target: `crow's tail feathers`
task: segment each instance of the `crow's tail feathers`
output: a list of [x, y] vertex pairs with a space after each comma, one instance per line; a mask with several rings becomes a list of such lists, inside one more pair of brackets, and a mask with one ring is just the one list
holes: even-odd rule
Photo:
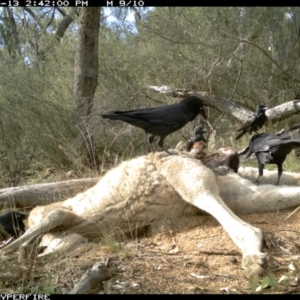
[[119, 120], [120, 119], [120, 115], [116, 114], [113, 112], [109, 112], [105, 114], [100, 114], [100, 116], [102, 116], [104, 118], [116, 120]]
[[243, 136], [247, 131], [242, 130], [235, 138], [235, 140], [237, 140]]

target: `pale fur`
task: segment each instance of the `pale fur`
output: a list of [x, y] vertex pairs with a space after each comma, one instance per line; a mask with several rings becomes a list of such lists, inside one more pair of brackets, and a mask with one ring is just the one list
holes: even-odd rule
[[[282, 175], [280, 179], [280, 186], [286, 185], [295, 186], [299, 186], [300, 184], [300, 173], [283, 171]], [[278, 175], [278, 171], [276, 170], [271, 171], [269, 170], [264, 169], [263, 174], [263, 176], [259, 178], [259, 184], [271, 184], [275, 185], [277, 183]], [[257, 179], [258, 175], [258, 168], [248, 167], [240, 167], [238, 173], [238, 174], [244, 178], [254, 182]]]
[[[66, 251], [81, 242], [79, 235], [85, 238], [96, 238], [110, 230], [132, 231], [150, 223], [156, 219], [173, 218], [188, 214], [192, 215], [197, 213], [200, 209], [209, 213], [217, 219], [237, 246], [241, 249], [243, 256], [243, 265], [248, 275], [261, 273], [263, 260], [265, 254], [261, 252], [262, 240], [262, 234], [261, 230], [250, 225], [243, 221], [232, 212], [247, 213], [278, 209], [300, 204], [300, 187], [281, 187], [257, 185], [235, 174], [230, 173], [225, 176], [217, 176], [209, 169], [202, 165], [201, 161], [194, 159], [191, 155], [177, 151], [177, 155], [168, 155], [164, 152], [151, 154], [126, 161], [110, 171], [93, 187], [86, 191], [64, 201], [33, 209], [29, 217], [29, 228], [23, 236], [2, 250], [4, 254], [17, 249], [23, 243], [40, 233], [46, 234], [40, 245], [45, 245], [49, 246], [50, 240], [54, 240], [53, 253], [57, 249], [61, 253], [64, 244]], [[73, 243], [64, 237], [69, 233], [74, 235], [76, 239]], [[269, 196], [276, 196], [274, 202]]]

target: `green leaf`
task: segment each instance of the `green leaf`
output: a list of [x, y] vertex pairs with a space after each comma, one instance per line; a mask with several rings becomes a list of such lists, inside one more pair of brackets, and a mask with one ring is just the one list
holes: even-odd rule
[[269, 285], [272, 287], [277, 287], [278, 285], [278, 283], [276, 279], [272, 273], [270, 274], [269, 275]]
[[264, 277], [261, 284], [261, 288], [263, 289], [268, 287], [269, 285], [270, 279], [269, 281], [269, 276], [265, 276], [267, 277]]
[[259, 279], [257, 275], [251, 275], [249, 279], [249, 284], [251, 288], [253, 293], [256, 292], [257, 286], [258, 288], [259, 280]]

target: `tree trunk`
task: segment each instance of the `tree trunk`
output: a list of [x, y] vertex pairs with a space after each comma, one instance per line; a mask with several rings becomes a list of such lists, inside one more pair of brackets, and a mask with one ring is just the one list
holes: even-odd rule
[[91, 167], [96, 169], [99, 164], [95, 151], [93, 137], [89, 132], [88, 126], [91, 112], [93, 105], [95, 93], [98, 81], [98, 41], [100, 21], [100, 7], [90, 7], [88, 8], [82, 8], [80, 15], [80, 26], [78, 38], [78, 43], [76, 51], [75, 64], [74, 96], [77, 103], [77, 109], [75, 113], [75, 125], [79, 128], [80, 134], [79, 140], [82, 147]]

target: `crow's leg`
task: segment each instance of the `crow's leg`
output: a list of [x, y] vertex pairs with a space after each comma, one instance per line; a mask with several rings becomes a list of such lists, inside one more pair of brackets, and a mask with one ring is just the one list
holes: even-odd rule
[[259, 175], [257, 178], [254, 183], [258, 185], [259, 183], [259, 181], [258, 181], [261, 176], [263, 176], [263, 174], [264, 164], [261, 163], [259, 159], [258, 160]]
[[280, 178], [282, 174], [283, 170], [282, 165], [282, 163], [278, 163], [277, 165], [278, 169], [278, 176], [277, 185], [279, 185]]
[[172, 153], [170, 152], [164, 147], [163, 142], [165, 138], [165, 136], [160, 136], [160, 138], [158, 144], [161, 148], [163, 148], [165, 152], [169, 155], [175, 155], [175, 153]]
[[155, 137], [152, 133], [151, 136], [150, 134], [147, 140], [148, 140], [148, 143], [152, 152], [153, 154], [154, 152], [153, 147], [152, 142], [153, 144], [154, 138]]

